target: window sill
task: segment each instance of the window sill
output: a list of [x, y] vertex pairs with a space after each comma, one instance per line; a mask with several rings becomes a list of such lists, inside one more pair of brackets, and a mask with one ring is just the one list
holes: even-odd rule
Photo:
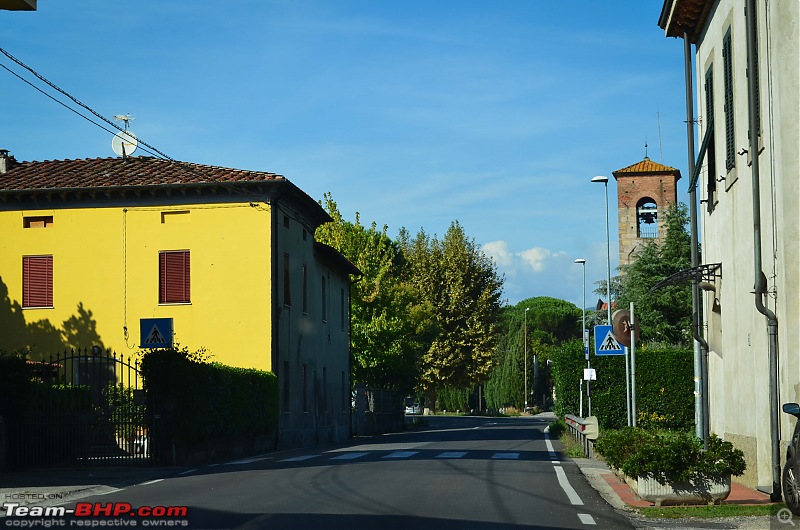
[[54, 309], [54, 306], [23, 306], [22, 309], [25, 310], [48, 309]]
[[185, 306], [192, 305], [192, 303], [190, 302], [161, 302], [157, 305], [162, 306]]

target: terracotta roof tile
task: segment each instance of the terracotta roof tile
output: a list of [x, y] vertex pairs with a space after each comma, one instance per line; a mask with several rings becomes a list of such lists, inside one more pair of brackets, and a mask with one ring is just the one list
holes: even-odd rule
[[59, 189], [86, 189], [97, 188], [204, 184], [256, 182], [286, 180], [283, 176], [272, 173], [228, 168], [147, 157], [130, 157], [126, 159], [118, 158], [106, 158], [21, 162], [13, 161], [7, 173], [0, 174], [0, 192], [11, 191]]
[[646, 157], [639, 162], [613, 172], [616, 179], [617, 175], [638, 174], [655, 174], [662, 173], [677, 174], [677, 177], [680, 178], [680, 172], [678, 169], [655, 162]]

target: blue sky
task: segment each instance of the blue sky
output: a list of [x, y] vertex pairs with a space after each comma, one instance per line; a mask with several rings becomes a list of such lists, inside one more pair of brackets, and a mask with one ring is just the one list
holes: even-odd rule
[[[329, 191], [347, 219], [386, 224], [393, 238], [401, 227], [442, 236], [454, 219], [495, 261], [506, 280], [504, 297], [510, 305], [531, 296], [551, 296], [582, 304], [582, 271], [575, 258], [586, 258], [587, 302], [596, 301], [593, 282], [606, 277], [605, 199], [602, 185], [589, 182], [594, 175], [609, 176], [612, 268], [617, 266], [616, 187], [611, 172], [644, 159], [647, 141], [649, 158], [680, 169], [679, 200], [686, 202], [687, 165], [682, 41], [666, 38], [657, 24], [663, 0], [546, 2], [542, 0], [406, 0], [402, 2], [329, 0], [240, 0], [183, 2], [83, 0], [65, 1], [39, 0], [37, 12], [0, 12], [0, 47], [103, 116], [132, 115], [131, 129], [145, 142], [177, 160], [281, 173], [318, 201]], [[73, 114], [0, 68], [0, 145], [20, 161], [112, 157], [111, 134]], [[1, 54], [0, 63], [56, 95]]]

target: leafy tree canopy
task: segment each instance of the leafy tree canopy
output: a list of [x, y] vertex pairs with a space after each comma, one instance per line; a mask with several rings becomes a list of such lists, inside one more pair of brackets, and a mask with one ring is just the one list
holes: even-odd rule
[[630, 301], [634, 303], [635, 315], [641, 329], [641, 339], [645, 341], [666, 343], [681, 346], [690, 346], [692, 340], [691, 327], [692, 313], [691, 284], [668, 285], [650, 293], [650, 289], [658, 282], [680, 271], [691, 267], [691, 255], [690, 236], [687, 229], [688, 221], [688, 210], [685, 204], [677, 203], [670, 206], [666, 213], [664, 223], [666, 230], [665, 238], [662, 244], [652, 241], [644, 246], [633, 263], [624, 268], [622, 293], [617, 301], [620, 308], [628, 308]]

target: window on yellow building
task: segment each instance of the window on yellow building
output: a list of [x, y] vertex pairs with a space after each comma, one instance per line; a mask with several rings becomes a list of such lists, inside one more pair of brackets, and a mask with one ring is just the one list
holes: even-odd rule
[[46, 308], [53, 307], [53, 255], [46, 255], [44, 256], [23, 256], [23, 308]]
[[180, 251], [165, 251], [159, 252], [159, 304], [180, 303], [191, 303], [190, 290], [190, 251], [186, 250]]
[[53, 216], [27, 216], [23, 218], [23, 228], [47, 228], [53, 224]]

